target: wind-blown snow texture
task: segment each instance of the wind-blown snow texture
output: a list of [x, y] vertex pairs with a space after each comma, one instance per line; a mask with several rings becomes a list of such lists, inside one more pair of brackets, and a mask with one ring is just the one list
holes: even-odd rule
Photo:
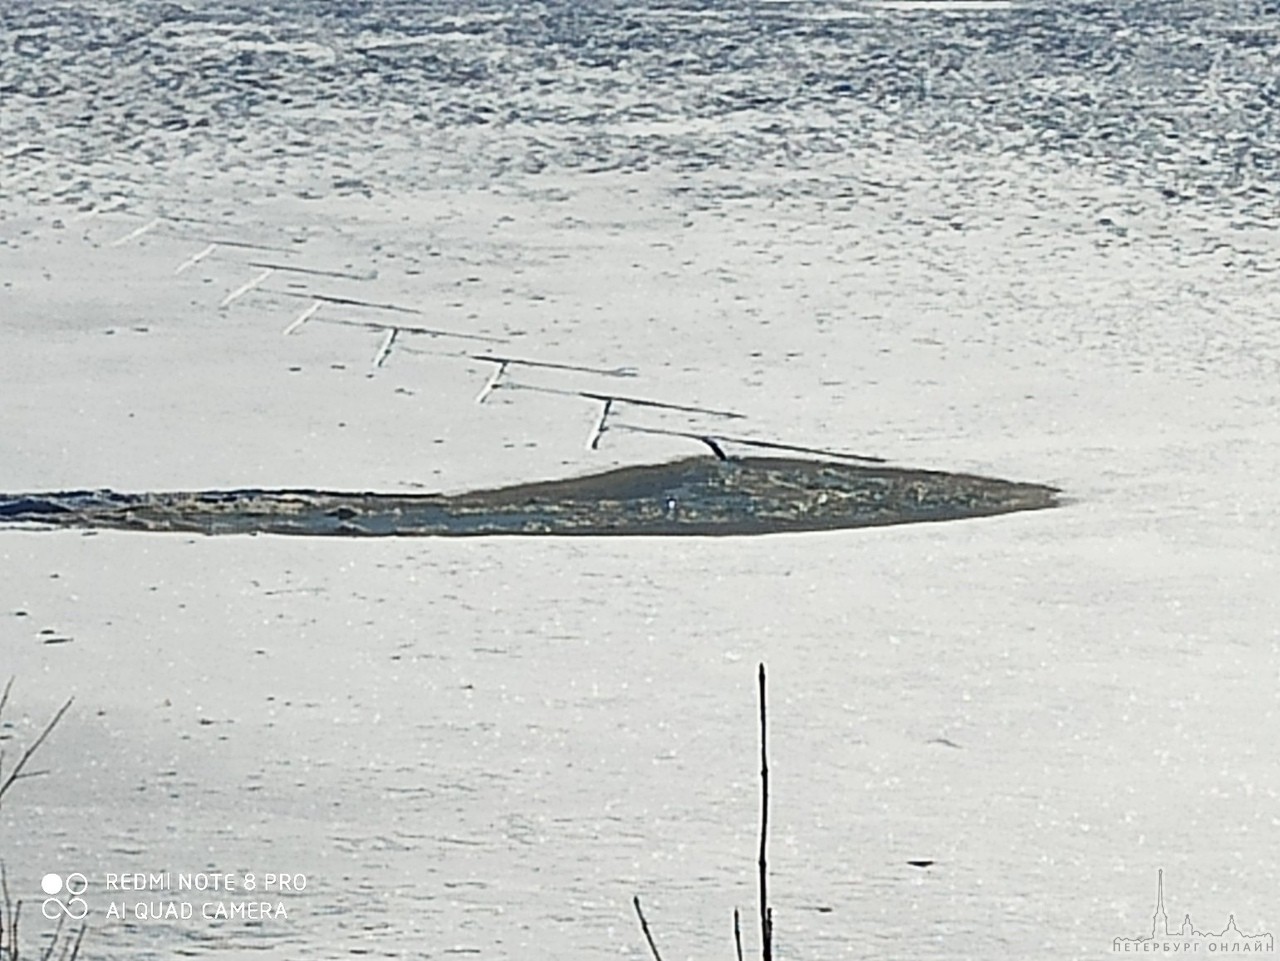
[[[23, 744], [70, 693], [77, 704], [40, 756], [53, 773], [7, 795], [0, 828], [11, 889], [35, 906], [44, 872], [86, 870], [95, 881], [87, 957], [382, 957], [644, 958], [629, 899], [640, 893], [666, 958], [729, 956], [732, 908], [754, 904], [756, 660], [770, 665], [775, 925], [779, 958], [1095, 958], [1149, 928], [1159, 868], [1168, 912], [1210, 929], [1280, 930], [1276, 763], [1280, 542], [1280, 328], [1275, 319], [1280, 13], [1273, 2], [992, 4], [990, 10], [894, 9], [861, 3], [0, 3], [0, 490], [195, 490], [260, 487], [403, 491], [483, 489], [689, 455], [721, 419], [621, 403], [591, 451], [601, 391], [744, 413], [731, 433], [957, 472], [1045, 481], [1071, 494], [1065, 508], [962, 523], [760, 538], [363, 540], [0, 532], [0, 674], [17, 673], [11, 732]], [[107, 921], [104, 871], [305, 871], [286, 922]], [[480, 405], [492, 351], [567, 367], [510, 369]], [[420, 310], [415, 314], [330, 300], [285, 338], [317, 294]], [[386, 333], [388, 321], [505, 341]], [[26, 938], [43, 933], [38, 909], [22, 911]]]

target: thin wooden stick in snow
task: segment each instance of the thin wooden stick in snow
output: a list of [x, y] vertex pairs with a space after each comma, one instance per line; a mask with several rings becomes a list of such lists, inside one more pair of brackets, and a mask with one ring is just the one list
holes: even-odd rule
[[651, 934], [645, 917], [642, 910], [638, 896], [633, 896], [633, 904], [638, 917], [644, 935], [652, 953], [655, 961], [663, 961]]
[[772, 961], [772, 922], [771, 909], [768, 904], [767, 885], [767, 859], [766, 854], [768, 825], [769, 791], [767, 748], [766, 679], [765, 667], [761, 662], [758, 673], [760, 718], [762, 796], [760, 846], [759, 851], [759, 883], [762, 942], [762, 961]]

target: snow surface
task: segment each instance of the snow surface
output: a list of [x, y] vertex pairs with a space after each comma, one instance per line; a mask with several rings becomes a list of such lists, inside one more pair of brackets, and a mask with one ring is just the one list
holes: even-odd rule
[[[771, 670], [772, 886], [780, 958], [1095, 958], [1149, 929], [1159, 868], [1171, 917], [1252, 932], [1280, 929], [1277, 772], [1280, 326], [1276, 326], [1277, 62], [1274, 3], [1071, 3], [946, 12], [857, 3], [175, 3], [83, 1], [0, 8], [0, 489], [259, 487], [459, 491], [688, 455], [689, 441], [615, 429], [587, 450], [599, 405], [561, 393], [500, 389], [474, 403], [495, 368], [485, 353], [600, 369], [635, 367], [636, 377], [522, 366], [503, 378], [552, 391], [609, 391], [748, 414], [743, 422], [629, 407], [617, 424], [731, 432], [1063, 487], [1066, 509], [942, 525], [744, 539], [389, 541], [0, 532], [0, 674], [18, 676], [3, 732], [8, 763], [69, 694], [76, 705], [0, 812], [0, 844], [31, 948], [51, 931], [37, 908], [42, 873], [85, 871], [92, 914], [83, 957], [534, 957], [646, 957], [629, 901], [639, 893], [666, 958], [730, 956], [732, 907], [752, 917], [757, 812], [754, 664]], [[281, 896], [290, 917], [258, 923], [107, 920], [105, 872], [304, 872], [307, 890]], [[286, 335], [319, 294], [383, 307], [327, 302]]]

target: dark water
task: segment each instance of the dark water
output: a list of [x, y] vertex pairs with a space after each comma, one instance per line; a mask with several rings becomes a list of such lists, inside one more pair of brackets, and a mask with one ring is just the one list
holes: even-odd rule
[[702, 457], [666, 464], [624, 468], [597, 475], [452, 496], [294, 491], [242, 491], [124, 494], [107, 491], [16, 495], [0, 494], [0, 522], [31, 523], [56, 527], [198, 532], [210, 534], [263, 533], [328, 536], [468, 536], [502, 534], [595, 535], [746, 535], [792, 531], [817, 531], [979, 517], [1056, 506], [1055, 488], [954, 474], [787, 459], [719, 459]]

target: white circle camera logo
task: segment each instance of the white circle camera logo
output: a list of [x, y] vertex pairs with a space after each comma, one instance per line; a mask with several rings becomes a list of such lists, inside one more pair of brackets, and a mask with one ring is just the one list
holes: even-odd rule
[[[48, 897], [42, 903], [42, 914], [49, 920], [57, 919], [61, 915], [74, 920], [82, 920], [88, 915], [88, 903], [79, 896], [87, 890], [87, 879], [83, 874], [76, 872], [68, 875], [64, 880], [60, 875], [52, 873], [45, 875], [41, 881], [41, 889]], [[57, 896], [64, 891], [69, 897], [64, 901]]]

